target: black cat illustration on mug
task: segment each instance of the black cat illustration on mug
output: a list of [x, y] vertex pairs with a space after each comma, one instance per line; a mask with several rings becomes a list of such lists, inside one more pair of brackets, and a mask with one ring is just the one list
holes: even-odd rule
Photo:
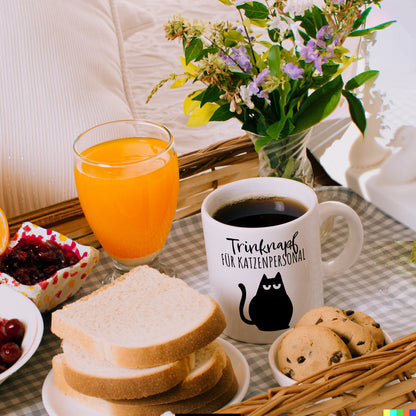
[[246, 287], [241, 282], [238, 286], [242, 292], [242, 296], [240, 301], [239, 310], [242, 321], [249, 325], [256, 325], [259, 330], [266, 331], [274, 331], [289, 328], [290, 321], [293, 313], [293, 305], [291, 300], [287, 294], [282, 279], [281, 274], [278, 272], [275, 277], [269, 278], [264, 274], [261, 280], [256, 293], [250, 301], [248, 310], [250, 319], [247, 319], [244, 314], [244, 310], [247, 294]]

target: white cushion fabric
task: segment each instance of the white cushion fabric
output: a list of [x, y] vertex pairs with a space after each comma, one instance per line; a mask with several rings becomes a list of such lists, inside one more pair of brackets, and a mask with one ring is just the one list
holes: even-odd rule
[[141, 9], [154, 17], [154, 23], [130, 36], [125, 43], [125, 48], [132, 88], [137, 110], [142, 118], [150, 119], [166, 125], [172, 132], [174, 137], [176, 149], [179, 155], [192, 151], [203, 148], [216, 142], [241, 135], [241, 123], [235, 119], [224, 122], [213, 122], [197, 128], [186, 127], [187, 119], [183, 111], [183, 101], [188, 94], [198, 88], [202, 88], [201, 85], [189, 83], [181, 88], [171, 89], [169, 83], [158, 92], [150, 102], [146, 104], [147, 97], [154, 86], [161, 80], [168, 77], [172, 72], [183, 73], [179, 58], [183, 53], [181, 40], [169, 41], [165, 38], [164, 24], [176, 15], [180, 14], [192, 21], [196, 19], [205, 22], [215, 22], [223, 20], [234, 22], [239, 21], [239, 15], [235, 8], [224, 5], [218, 0], [128, 0], [140, 5]]
[[[117, 8], [113, 0], [1, 0], [0, 8], [0, 205], [9, 217], [65, 200], [76, 196], [72, 166], [72, 144], [77, 136], [91, 126], [110, 120], [132, 118], [135, 114], [133, 101], [128, 85], [126, 65], [123, 50], [123, 35], [118, 21]], [[125, 37], [133, 33], [133, 25], [129, 23], [129, 13], [124, 13]], [[122, 13], [128, 9], [120, 8]]]
[[140, 0], [117, 0], [117, 8], [121, 30], [125, 41], [131, 36], [140, 30], [142, 31], [147, 29], [153, 26], [155, 22], [154, 16], [148, 11], [143, 8], [140, 3]]
[[0, 8], [0, 207], [11, 217], [77, 196], [72, 167], [72, 144], [77, 136], [91, 126], [107, 121], [135, 116], [164, 124], [173, 132], [177, 153], [182, 154], [240, 134], [240, 123], [235, 120], [219, 123], [211, 123], [199, 128], [189, 128], [182, 107], [183, 100], [195, 85], [179, 89], [163, 88], [148, 105], [144, 103], [153, 86], [174, 71], [182, 72], [179, 61], [182, 50], [180, 43], [165, 40], [163, 24], [176, 14], [204, 20], [238, 19], [234, 8], [225, 6], [218, 0], [114, 0], [1, 0]]

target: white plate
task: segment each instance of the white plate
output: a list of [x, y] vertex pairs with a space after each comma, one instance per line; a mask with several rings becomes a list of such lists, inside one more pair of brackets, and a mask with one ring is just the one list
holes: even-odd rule
[[[102, 416], [102, 414], [78, 402], [66, 395], [56, 388], [53, 379], [53, 370], [51, 370], [45, 379], [42, 390], [42, 396], [43, 404], [49, 416], [64, 416], [69, 414], [74, 415], [78, 414], [84, 416]], [[237, 403], [243, 400], [248, 390], [250, 378], [249, 366], [245, 358], [239, 350], [230, 343], [222, 339], [218, 339], [229, 357], [231, 361], [235, 374], [237, 378], [239, 387], [234, 397], [228, 404]]]
[[6, 285], [0, 283], [0, 318], [10, 319], [15, 318], [20, 320], [25, 326], [25, 333], [22, 342], [22, 355], [15, 364], [5, 371], [0, 373], [0, 385], [8, 377], [19, 369], [30, 359], [37, 349], [42, 339], [44, 327], [42, 315], [36, 305], [27, 297]]
[[234, 397], [227, 405], [241, 402], [244, 398], [248, 390], [250, 381], [250, 372], [249, 367], [247, 361], [241, 352], [234, 346], [229, 342], [223, 339], [218, 338], [219, 343], [220, 342], [231, 361], [238, 383], [239, 387]]

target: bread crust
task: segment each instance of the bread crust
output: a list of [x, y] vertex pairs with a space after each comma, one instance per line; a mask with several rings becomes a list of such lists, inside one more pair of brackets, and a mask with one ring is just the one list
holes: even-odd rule
[[[215, 341], [202, 349], [179, 361], [158, 367], [151, 368], [144, 371], [140, 369], [121, 372], [114, 366], [102, 371], [102, 366], [106, 364], [101, 360], [97, 360], [93, 357], [80, 351], [78, 347], [72, 346], [65, 341], [63, 345], [64, 352], [59, 359], [66, 382], [72, 389], [89, 396], [110, 400], [141, 399], [142, 404], [152, 405], [169, 403], [190, 398], [210, 389], [218, 382], [222, 375], [227, 362], [227, 357], [222, 345]], [[198, 367], [193, 367], [199, 357], [200, 363]], [[94, 367], [88, 368], [88, 362], [94, 362]]]
[[215, 354], [205, 365], [207, 368], [199, 372], [194, 376], [190, 373], [180, 384], [165, 392], [152, 396], [141, 399], [141, 403], [149, 405], [168, 404], [174, 402], [191, 398], [201, 394], [207, 391], [216, 385], [222, 376], [228, 359], [224, 350], [218, 342], [214, 341], [215, 347]]
[[54, 380], [56, 387], [68, 396], [100, 412], [105, 415], [114, 416], [158, 416], [164, 412], [169, 410], [174, 413], [211, 412], [217, 410], [229, 402], [235, 394], [238, 388], [238, 383], [231, 362], [227, 356], [227, 363], [221, 378], [213, 388], [199, 395], [189, 399], [183, 400], [168, 404], [152, 405], [143, 405], [141, 400], [121, 400], [117, 401], [113, 400], [109, 401], [85, 395], [73, 390], [66, 382], [63, 374], [60, 355], [53, 357]]
[[[222, 333], [226, 326], [225, 317], [220, 307], [212, 298], [202, 295], [195, 291], [195, 297], [203, 297], [205, 302], [210, 304], [210, 310], [202, 322], [191, 330], [162, 343], [153, 343], [149, 345], [133, 347], [131, 346], [117, 345], [117, 340], [106, 340], [100, 339], [82, 330], [82, 324], [78, 326], [72, 323], [70, 319], [66, 319], [67, 311], [79, 302], [87, 302], [102, 291], [111, 289], [118, 281], [122, 283], [132, 272], [130, 272], [111, 284], [103, 287], [68, 306], [67, 308], [55, 311], [52, 315], [51, 330], [54, 334], [75, 344], [87, 352], [99, 358], [107, 360], [121, 367], [134, 368], [146, 368], [161, 365], [179, 360], [201, 348], [213, 341]], [[175, 279], [179, 287], [183, 285], [190, 289], [185, 282]], [[141, 272], [138, 268], [132, 271], [137, 274]], [[165, 279], [173, 279], [166, 276]]]
[[174, 362], [166, 366], [156, 367], [154, 372], [143, 374], [137, 377], [109, 378], [102, 378], [86, 373], [82, 373], [68, 364], [64, 353], [62, 359], [63, 372], [66, 381], [70, 387], [77, 391], [86, 395], [107, 399], [121, 400], [126, 399], [138, 399], [163, 392], [167, 391], [181, 382], [185, 379], [191, 369], [191, 360], [189, 356], [179, 361]]

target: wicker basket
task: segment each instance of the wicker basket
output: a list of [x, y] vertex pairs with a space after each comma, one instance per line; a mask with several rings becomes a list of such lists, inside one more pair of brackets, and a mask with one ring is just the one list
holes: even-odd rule
[[257, 176], [258, 170], [258, 157], [253, 145], [246, 135], [240, 137], [224, 141], [213, 145], [204, 149], [189, 153], [179, 158], [180, 179], [180, 185], [177, 209], [175, 220], [189, 216], [200, 211], [201, 205], [205, 197], [213, 190], [219, 186], [240, 179]]
[[374, 352], [365, 356], [355, 358], [333, 366], [291, 386], [272, 388], [267, 393], [249, 399], [241, 403], [234, 404], [216, 413], [228, 413], [255, 416], [277, 416], [283, 414], [289, 416], [321, 416], [333, 414], [340, 416], [358, 415], [363, 416], [383, 416], [383, 409], [416, 409], [416, 379], [415, 375], [416, 367], [416, 332], [415, 332], [381, 348]]

